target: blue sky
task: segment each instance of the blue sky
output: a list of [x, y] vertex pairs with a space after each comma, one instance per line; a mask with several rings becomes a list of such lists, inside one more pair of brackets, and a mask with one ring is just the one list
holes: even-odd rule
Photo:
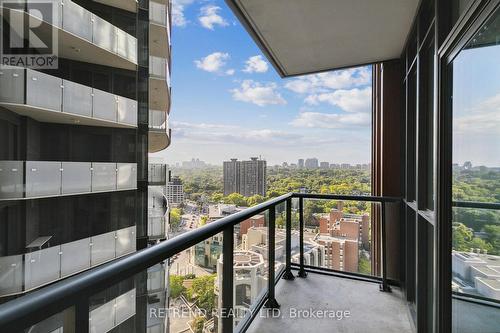
[[172, 131], [172, 144], [168, 149], [155, 155], [163, 157], [168, 164], [198, 158], [213, 164], [219, 164], [232, 157], [243, 159], [253, 156], [262, 156], [271, 164], [280, 164], [284, 161], [296, 162], [298, 158], [316, 157], [323, 161], [334, 163], [366, 163], [370, 162], [371, 104], [371, 67], [366, 67], [282, 80], [223, 1], [174, 0], [173, 7], [172, 52], [172, 106], [170, 116]]

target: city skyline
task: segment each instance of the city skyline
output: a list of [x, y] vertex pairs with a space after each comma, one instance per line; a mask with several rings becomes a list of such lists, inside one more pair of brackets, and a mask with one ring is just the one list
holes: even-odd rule
[[175, 96], [172, 101], [172, 113], [170, 117], [172, 132], [172, 144], [169, 150], [156, 155], [164, 156], [167, 163], [190, 160], [193, 155], [211, 164], [233, 157], [243, 158], [262, 155], [270, 164], [281, 163], [307, 152], [321, 160], [327, 160], [333, 156], [350, 163], [365, 163], [371, 156], [371, 66], [287, 79], [282, 80], [223, 1], [203, 2], [191, 0], [179, 0], [173, 2], [172, 57], [172, 85]]

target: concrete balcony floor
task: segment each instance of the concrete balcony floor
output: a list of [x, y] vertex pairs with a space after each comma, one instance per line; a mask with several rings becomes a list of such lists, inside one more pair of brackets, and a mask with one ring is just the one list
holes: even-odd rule
[[[276, 298], [280, 305], [281, 316], [277, 318], [262, 316], [258, 314], [247, 331], [251, 333], [282, 333], [309, 332], [313, 333], [330, 332], [347, 332], [351, 333], [378, 332], [389, 332], [402, 333], [414, 331], [407, 305], [399, 288], [393, 288], [391, 293], [380, 292], [378, 284], [345, 278], [309, 273], [306, 279], [296, 278], [292, 281], [281, 280], [276, 287]], [[349, 311], [351, 316], [339, 320], [335, 318], [292, 318], [290, 309], [305, 310], [323, 310], [330, 311], [334, 310]]]

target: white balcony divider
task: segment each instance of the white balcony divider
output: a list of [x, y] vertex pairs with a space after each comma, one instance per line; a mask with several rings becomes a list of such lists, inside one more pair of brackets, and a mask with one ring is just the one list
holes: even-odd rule
[[92, 183], [91, 187], [93, 192], [104, 191], [111, 191], [116, 189], [116, 163], [92, 163]]
[[136, 100], [117, 95], [70, 81], [61, 79], [32, 69], [7, 68], [0, 70], [0, 102], [12, 104], [24, 104], [30, 108], [37, 108], [46, 111], [60, 112], [78, 116], [133, 126], [137, 126], [137, 114], [138, 104]]
[[167, 219], [163, 216], [149, 216], [148, 219], [148, 236], [153, 237], [166, 237], [165, 224], [166, 226], [165, 219]]
[[131, 317], [136, 314], [136, 308], [135, 304], [136, 292], [135, 288], [106, 303], [90, 311], [89, 320], [89, 329], [91, 333], [104, 333], [109, 331]]
[[126, 228], [59, 245], [20, 255], [0, 257], [0, 296], [8, 295], [30, 290], [55, 281], [59, 279], [82, 271], [116, 258], [136, 251], [135, 233], [136, 227], [132, 226]]

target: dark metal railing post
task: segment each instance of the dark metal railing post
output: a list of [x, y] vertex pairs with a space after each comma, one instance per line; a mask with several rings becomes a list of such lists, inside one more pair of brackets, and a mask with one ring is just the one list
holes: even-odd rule
[[222, 318], [222, 333], [233, 333], [233, 317], [234, 311], [233, 292], [234, 286], [233, 282], [234, 277], [233, 273], [234, 259], [234, 243], [233, 226], [223, 229], [223, 258], [222, 281], [222, 302], [219, 316], [220, 315]]
[[269, 222], [268, 223], [268, 298], [265, 304], [265, 307], [271, 309], [278, 309], [280, 306], [276, 300], [275, 295], [275, 212], [276, 206], [271, 206], [268, 211]]
[[300, 266], [298, 274], [299, 277], [305, 278], [307, 275], [307, 273], [304, 268], [304, 206], [303, 197], [299, 197], [299, 238], [300, 260]]
[[286, 250], [285, 248], [286, 254], [286, 264], [285, 271], [283, 275], [283, 279], [288, 280], [294, 280], [295, 277], [291, 271], [291, 243], [292, 233], [291, 212], [291, 208], [292, 200], [290, 197], [286, 202]]
[[381, 250], [382, 272], [382, 282], [380, 285], [380, 291], [386, 292], [390, 292], [392, 290], [388, 284], [387, 279], [387, 270], [386, 249], [387, 245], [386, 224], [386, 203], [382, 201], [381, 204], [381, 219], [380, 223], [381, 231]]

